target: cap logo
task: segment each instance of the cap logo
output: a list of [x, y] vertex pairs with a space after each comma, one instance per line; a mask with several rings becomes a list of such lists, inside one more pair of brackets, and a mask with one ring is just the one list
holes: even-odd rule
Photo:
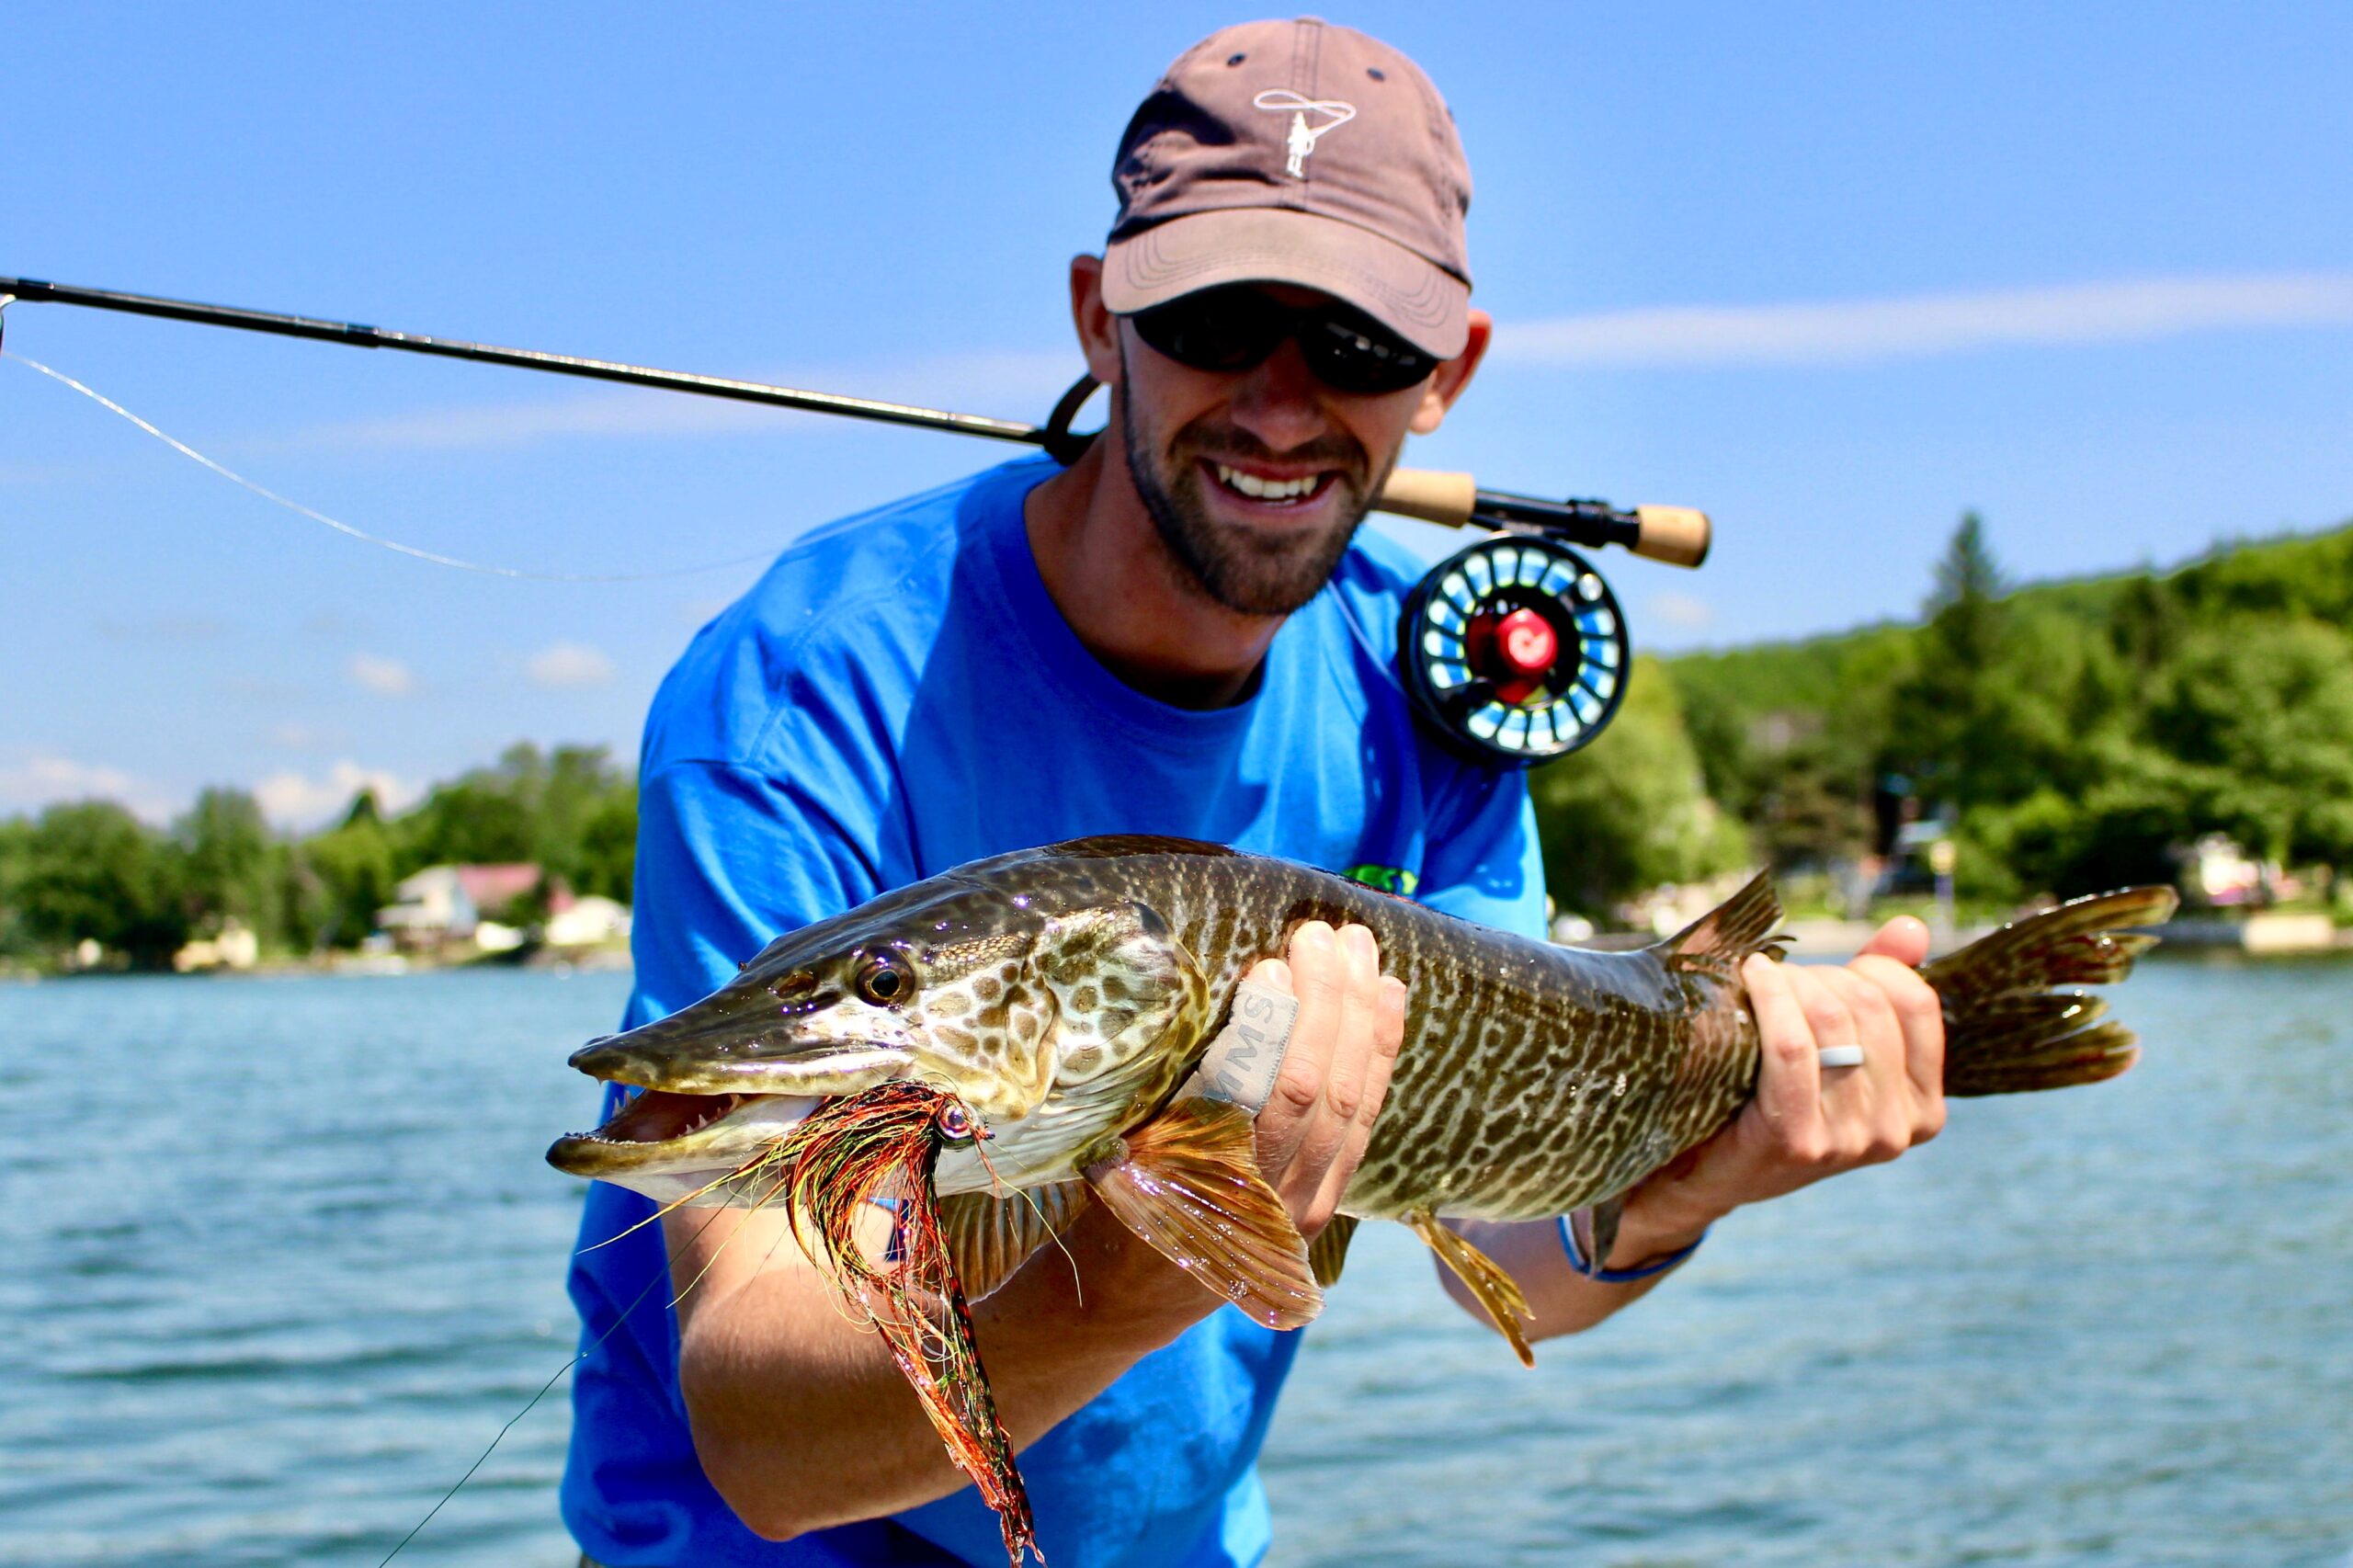
[[[1336, 100], [1312, 100], [1288, 89], [1267, 89], [1257, 94], [1253, 100], [1254, 107], [1263, 110], [1291, 113], [1291, 122], [1284, 141], [1287, 156], [1286, 174], [1294, 178], [1305, 178], [1303, 165], [1322, 136], [1356, 117], [1355, 106]], [[1311, 127], [1308, 118], [1310, 112], [1324, 117], [1321, 122]]]

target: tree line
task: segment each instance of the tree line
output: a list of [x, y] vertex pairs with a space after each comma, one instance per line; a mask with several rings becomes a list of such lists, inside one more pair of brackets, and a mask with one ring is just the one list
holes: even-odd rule
[[1533, 781], [1557, 898], [1590, 915], [1646, 887], [1764, 862], [1784, 870], [1816, 869], [1886, 848], [1893, 821], [1907, 813], [1949, 819], [1961, 896], [1986, 904], [2176, 879], [2179, 848], [2209, 832], [2227, 834], [2257, 858], [2291, 865], [2353, 866], [2353, 530], [2225, 546], [2186, 566], [2013, 588], [1990, 548], [1982, 518], [1968, 514], [1956, 529], [1917, 622], [1638, 665], [1622, 718], [1588, 748], [1540, 771]]
[[[303, 954], [355, 946], [375, 927], [375, 911], [393, 902], [396, 883], [417, 869], [438, 863], [534, 862], [545, 872], [539, 900], [554, 879], [576, 892], [630, 899], [638, 808], [634, 778], [600, 746], [560, 745], [546, 753], [528, 743], [512, 746], [494, 764], [433, 787], [413, 810], [388, 815], [372, 790], [360, 792], [340, 823], [306, 837], [274, 833], [251, 792], [223, 786], [204, 790], [188, 812], [164, 829], [150, 826], [117, 802], [95, 800], [53, 805], [35, 816], [0, 820], [0, 959], [44, 962], [88, 938], [140, 967], [163, 967], [182, 945], [237, 922], [276, 952]], [[497, 912], [529, 919], [534, 909]]]
[[[1949, 819], [1962, 897], [1989, 904], [2175, 878], [2177, 847], [2210, 832], [2227, 833], [2257, 857], [2297, 865], [2353, 866], [2353, 529], [2222, 548], [2188, 566], [2013, 589], [1972, 514], [1961, 519], [1918, 620], [1796, 642], [1636, 662], [1618, 720], [1592, 744], [1538, 771], [1531, 779], [1552, 892], [1562, 907], [1607, 921], [1622, 902], [1658, 884], [1692, 882], [1767, 862], [1782, 872], [1816, 870], [1885, 848], [1893, 819], [1907, 812]], [[153, 828], [116, 803], [90, 800], [0, 822], [0, 960], [43, 961], [87, 938], [147, 966], [234, 919], [278, 952], [318, 952], [359, 942], [402, 878], [432, 863], [532, 861], [578, 892], [630, 898], [637, 812], [635, 780], [599, 746], [518, 744], [394, 815], [364, 792], [338, 824], [304, 837], [274, 834], [250, 792], [210, 788], [168, 828]]]

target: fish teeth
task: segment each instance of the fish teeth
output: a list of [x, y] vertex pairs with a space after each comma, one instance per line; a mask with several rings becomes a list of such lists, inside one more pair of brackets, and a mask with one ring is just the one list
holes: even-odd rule
[[1313, 491], [1321, 482], [1320, 475], [1308, 475], [1287, 481], [1265, 480], [1221, 463], [1214, 465], [1221, 483], [1245, 495], [1262, 500], [1289, 500], [1306, 495]]

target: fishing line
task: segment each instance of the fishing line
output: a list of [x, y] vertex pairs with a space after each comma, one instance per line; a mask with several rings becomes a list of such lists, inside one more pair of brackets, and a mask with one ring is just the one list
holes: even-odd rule
[[643, 582], [699, 574], [773, 558], [775, 548], [692, 566], [624, 574], [543, 573], [467, 561], [436, 552], [368, 532], [280, 494], [214, 460], [76, 379], [14, 351], [0, 349], [0, 358], [10, 358], [87, 397], [195, 462], [269, 502], [351, 538], [423, 562], [460, 571], [515, 580], [585, 584], [612, 584]]
[[[741, 1233], [742, 1226], [740, 1222], [705, 1262], [693, 1278], [672, 1298], [668, 1307], [674, 1311], [701, 1282]], [[766, 1193], [745, 1210], [745, 1220], [757, 1213], [782, 1190], [790, 1177], [780, 1176]], [[773, 1256], [777, 1246], [783, 1238], [780, 1234], [772, 1241], [768, 1254], [764, 1256], [761, 1267]], [[705, 1221], [706, 1230], [712, 1221]]]
[[[505, 1437], [535, 1408], [538, 1403], [560, 1381], [626, 1324], [630, 1315], [660, 1285], [667, 1281], [668, 1270], [666, 1264], [617, 1316], [613, 1324], [594, 1341], [575, 1353], [533, 1395], [527, 1404], [505, 1424], [482, 1453], [458, 1480], [379, 1563], [378, 1568], [386, 1568], [463, 1487], [488, 1460]], [[696, 1240], [714, 1222], [722, 1210], [715, 1210], [696, 1233]], [[679, 1300], [687, 1293], [681, 1290]]]

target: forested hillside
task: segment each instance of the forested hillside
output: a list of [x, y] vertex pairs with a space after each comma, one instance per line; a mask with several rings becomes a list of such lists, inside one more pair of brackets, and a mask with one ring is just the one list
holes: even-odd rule
[[189, 937], [213, 935], [232, 921], [257, 934], [271, 950], [301, 953], [354, 946], [369, 934], [399, 880], [428, 865], [455, 862], [532, 862], [575, 892], [629, 900], [636, 829], [636, 787], [602, 747], [560, 746], [549, 754], [525, 743], [510, 748], [497, 762], [434, 787], [413, 810], [388, 816], [371, 793], [362, 793], [335, 826], [301, 839], [274, 833], [249, 791], [210, 788], [167, 830], [149, 826], [115, 801], [89, 801], [51, 806], [36, 818], [0, 819], [0, 959], [47, 959], [87, 938], [142, 967], [161, 965]]
[[[1714, 826], [1685, 833], [1638, 876], [1581, 885], [1564, 863], [1593, 824], [1565, 809], [1590, 788], [1578, 775], [1624, 771], [1638, 752], [1654, 757], [1653, 770], [1625, 792], [1656, 797], [1665, 817], [1688, 816], [1688, 797], [1699, 792], [1747, 829], [1749, 854], [1784, 869], [1817, 867], [1880, 846], [1892, 804], [1909, 795], [1922, 812], [1955, 812], [1963, 895], [1997, 902], [2037, 891], [2066, 894], [2174, 874], [2170, 849], [2210, 831], [2229, 834], [2256, 856], [2292, 864], [2353, 864], [2353, 529], [2226, 546], [2184, 567], [2010, 588], [1974, 516], [1962, 519], [1917, 623], [1645, 664], [1637, 684], [1670, 687], [1587, 750], [1540, 773], [1536, 793], [1560, 863], [1553, 892], [1565, 903], [1597, 915], [1597, 896], [1621, 897], [1657, 879], [1675, 859], [1718, 869], [1730, 858]], [[1665, 764], [1658, 718], [1677, 710], [1699, 786]]]

